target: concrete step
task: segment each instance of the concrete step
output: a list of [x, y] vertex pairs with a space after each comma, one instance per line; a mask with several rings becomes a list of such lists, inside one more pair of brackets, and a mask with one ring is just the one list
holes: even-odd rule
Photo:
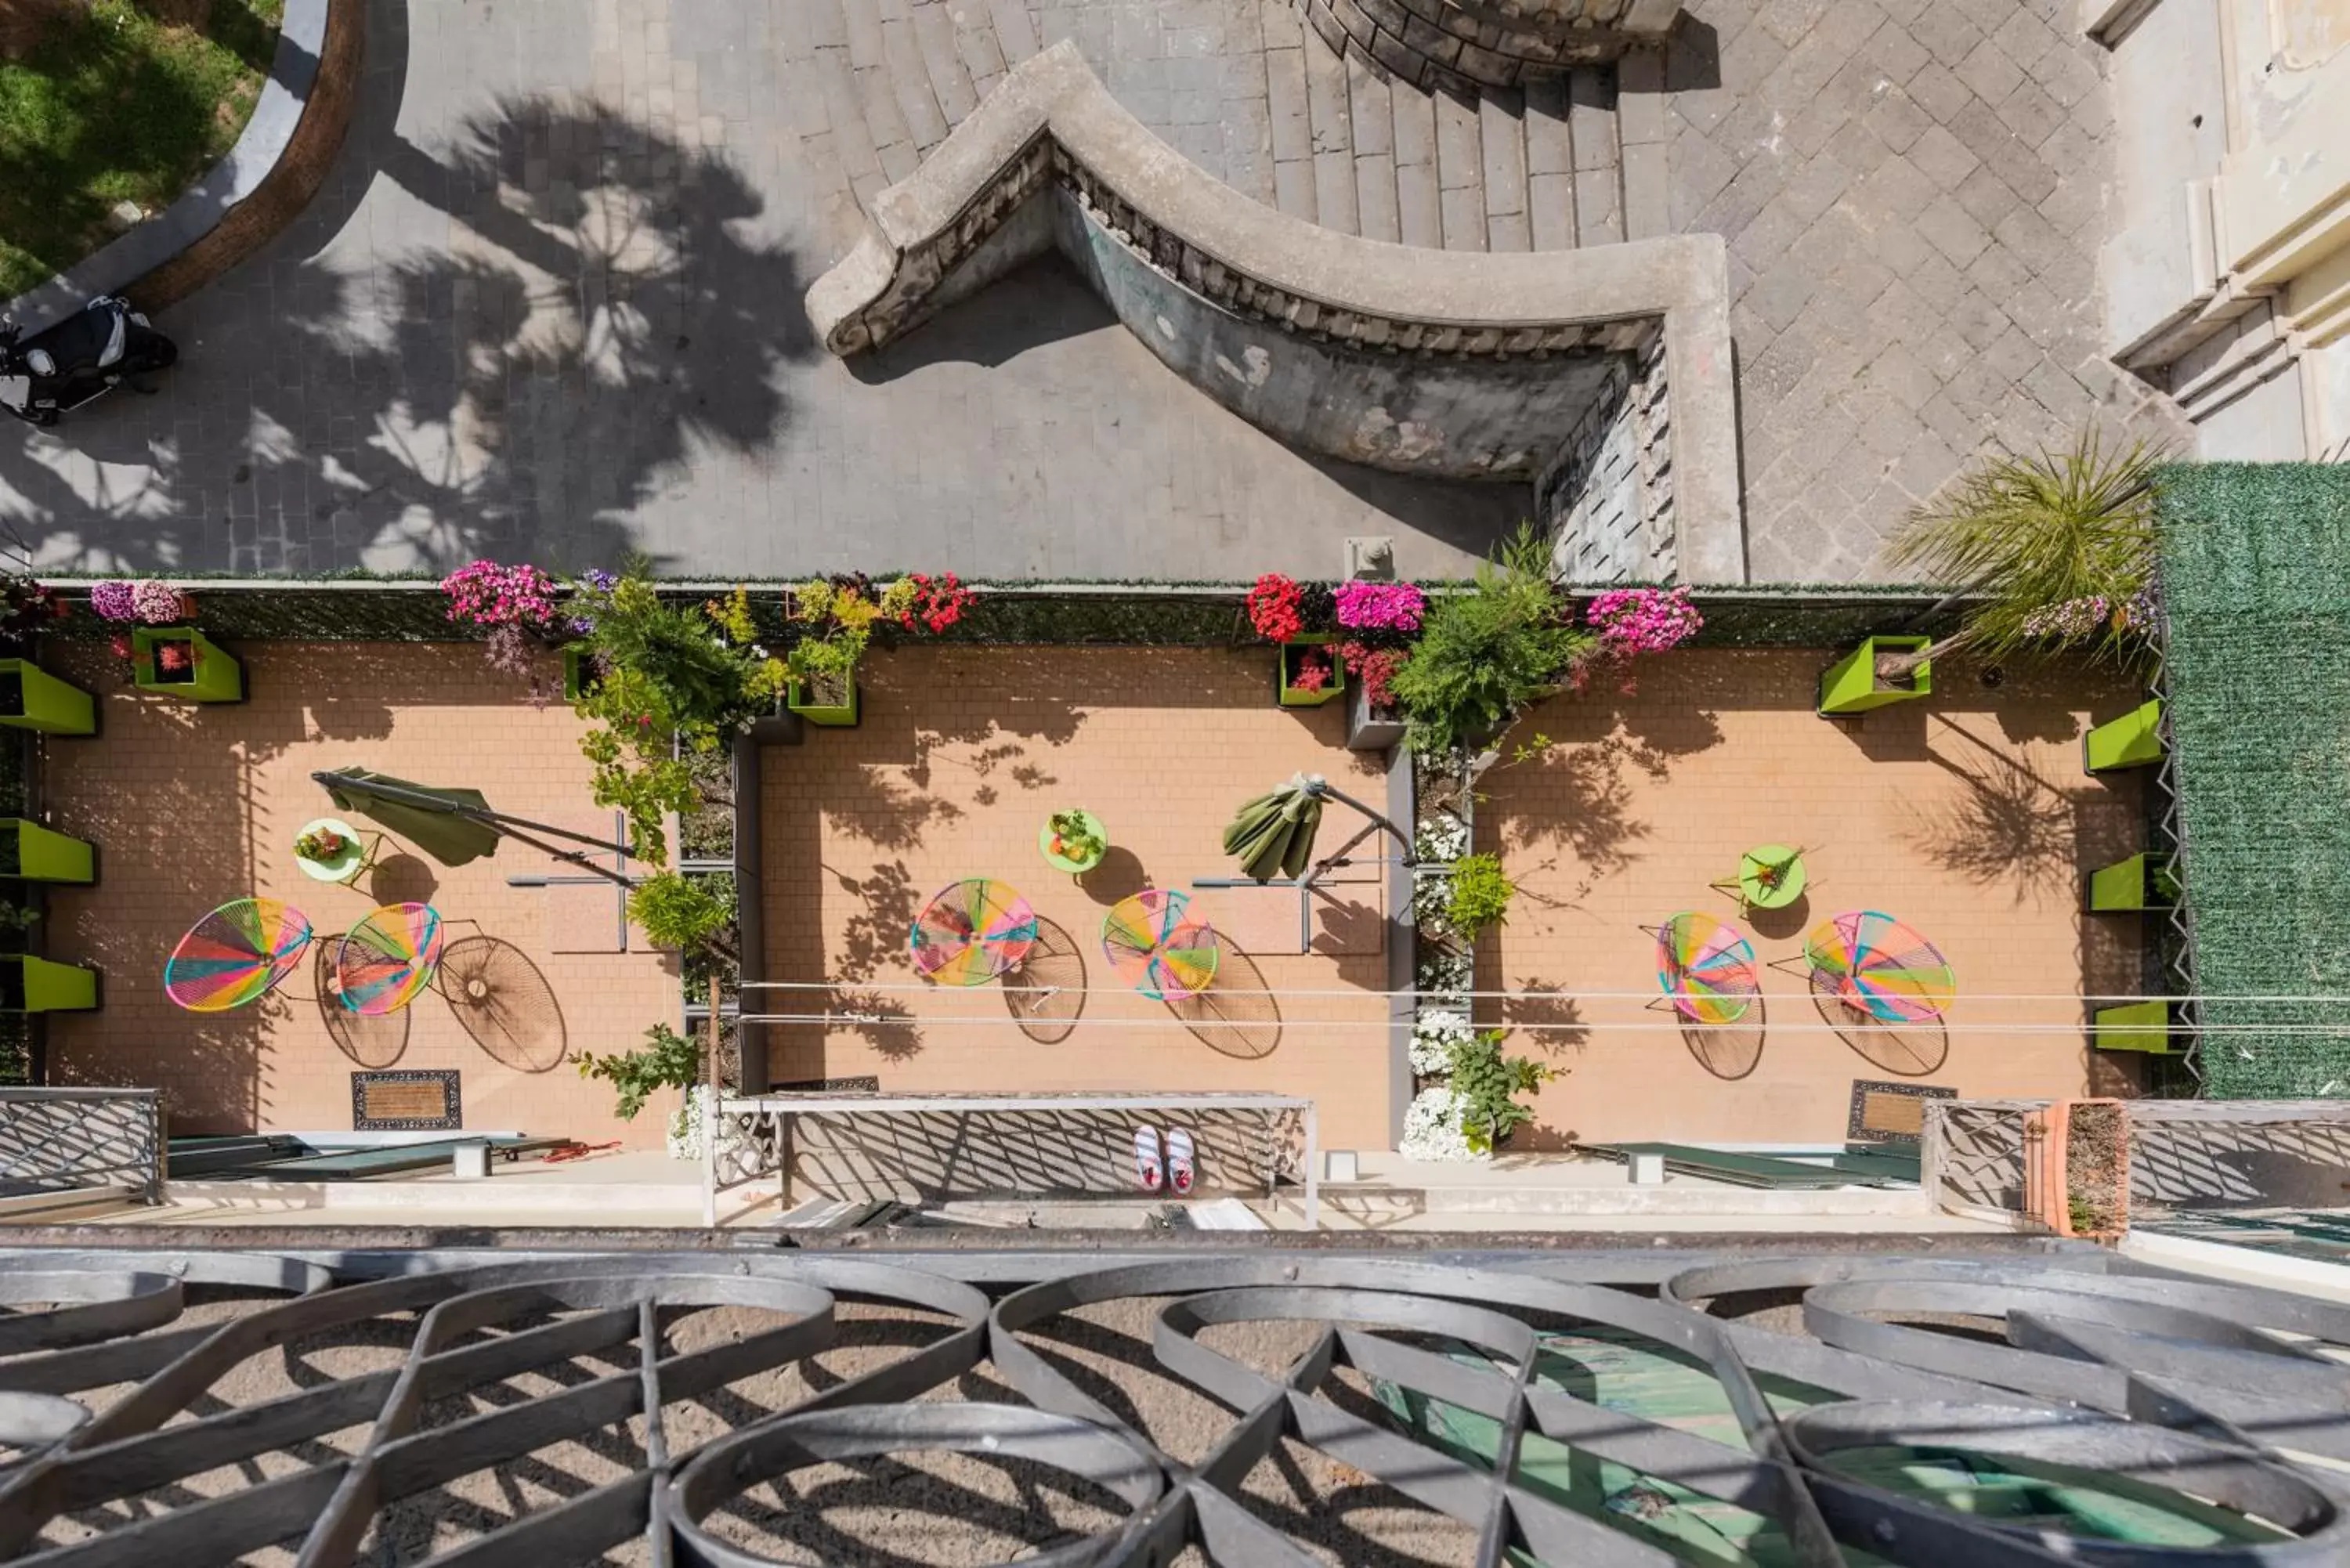
[[[778, 0], [777, 45], [805, 154], [868, 212], [881, 189], [908, 176], [1018, 63], [1061, 38], [1073, 38], [1119, 101], [1184, 152], [1251, 197], [1335, 231], [1432, 249], [1520, 251], [1611, 243], [1627, 237], [1624, 143], [1617, 121], [1617, 67], [1592, 67], [1519, 89], [1427, 89], [1397, 77], [1358, 51], [1335, 47], [1302, 18], [1295, 0], [1227, 0], [1198, 56], [1110, 0], [1064, 0], [1038, 8], [1022, 0]], [[1198, 124], [1201, 102], [1222, 103], [1228, 123]]]

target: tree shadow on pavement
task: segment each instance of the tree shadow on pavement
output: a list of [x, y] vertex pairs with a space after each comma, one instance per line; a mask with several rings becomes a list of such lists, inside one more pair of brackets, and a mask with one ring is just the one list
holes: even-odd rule
[[126, 398], [0, 455], [0, 514], [16, 518], [45, 566], [155, 566], [225, 557], [235, 569], [300, 572], [358, 558], [383, 569], [440, 570], [481, 555], [517, 555], [558, 569], [618, 562], [631, 549], [630, 518], [702, 450], [756, 451], [774, 440], [787, 417], [777, 369], [815, 352], [790, 253], [752, 234], [764, 201], [721, 153], [678, 142], [593, 102], [525, 97], [463, 122], [438, 153], [358, 125], [344, 155], [361, 187], [385, 180], [448, 222], [399, 224], [414, 244], [372, 275], [347, 270], [347, 227], [303, 222], [259, 257], [217, 280], [161, 323], [184, 339], [167, 408], [151, 414]]

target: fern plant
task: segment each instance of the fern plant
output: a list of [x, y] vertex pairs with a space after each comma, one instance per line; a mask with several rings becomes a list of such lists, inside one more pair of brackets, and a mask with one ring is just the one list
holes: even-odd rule
[[1394, 676], [1390, 690], [1408, 720], [1408, 742], [1420, 755], [1440, 754], [1485, 739], [1503, 729], [1524, 708], [1550, 692], [1564, 671], [1594, 650], [1597, 639], [1572, 624], [1569, 605], [1551, 576], [1548, 545], [1527, 524], [1480, 570], [1470, 591], [1440, 597], [1430, 609], [1411, 657]]

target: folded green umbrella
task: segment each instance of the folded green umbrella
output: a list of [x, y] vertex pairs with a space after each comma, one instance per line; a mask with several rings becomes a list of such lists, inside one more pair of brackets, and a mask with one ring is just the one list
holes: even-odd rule
[[338, 809], [367, 816], [443, 865], [456, 867], [495, 853], [502, 835], [484, 816], [491, 815], [484, 797], [474, 790], [433, 788], [362, 769], [316, 774]]
[[1261, 883], [1278, 877], [1295, 880], [1310, 866], [1326, 786], [1321, 777], [1298, 774], [1274, 790], [1243, 804], [1223, 832], [1224, 852], [1239, 858], [1244, 874]]

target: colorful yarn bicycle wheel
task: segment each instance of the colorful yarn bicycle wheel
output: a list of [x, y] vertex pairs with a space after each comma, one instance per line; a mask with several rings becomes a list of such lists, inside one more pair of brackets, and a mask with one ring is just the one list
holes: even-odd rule
[[337, 957], [335, 975], [344, 1007], [367, 1017], [385, 1015], [411, 1004], [432, 983], [442, 946], [442, 919], [432, 907], [419, 902], [379, 907], [346, 933]]
[[164, 977], [167, 996], [182, 1009], [201, 1012], [226, 1012], [260, 999], [291, 971], [314, 935], [309, 922], [300, 910], [272, 898], [246, 898], [225, 904], [208, 914], [182, 938], [166, 962]]
[[1038, 938], [1038, 920], [1030, 904], [1005, 883], [983, 877], [962, 880], [935, 894], [916, 918], [910, 933], [910, 947], [918, 971], [940, 984], [970, 986], [986, 983], [1022, 960]]

